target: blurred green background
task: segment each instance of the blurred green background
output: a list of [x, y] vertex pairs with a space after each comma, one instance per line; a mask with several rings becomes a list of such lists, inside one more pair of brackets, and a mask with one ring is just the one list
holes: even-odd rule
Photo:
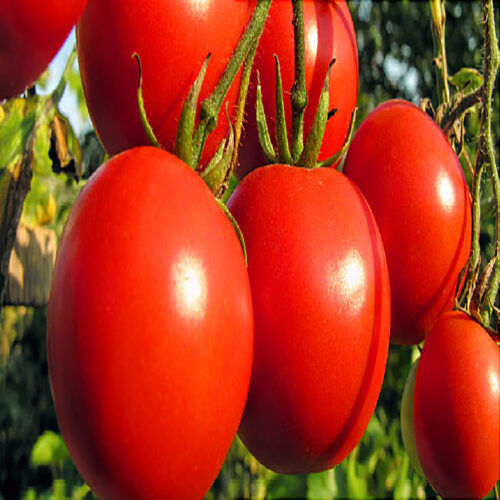
[[[29, 498], [91, 498], [92, 494], [77, 472], [59, 435], [48, 382], [45, 341], [46, 331], [46, 308], [4, 307], [0, 315], [0, 499]], [[375, 413], [361, 442], [346, 460], [334, 469], [322, 473], [305, 476], [280, 476], [267, 470], [248, 454], [239, 440], [235, 440], [224, 465], [206, 498], [220, 499], [241, 497], [266, 498], [422, 498], [436, 496], [425, 480], [413, 470], [402, 445], [399, 416], [403, 387], [413, 359], [418, 355], [418, 348], [391, 346], [384, 383]], [[390, 98], [404, 98], [418, 104], [422, 97], [429, 97], [436, 106], [431, 28], [428, 2], [352, 0], [349, 4], [357, 34], [360, 74], [359, 112], [356, 125], [378, 104]], [[53, 174], [48, 156], [48, 134], [41, 133], [36, 144], [33, 187], [24, 205], [23, 222], [52, 228], [60, 236], [68, 212], [83, 184], [63, 174]], [[446, 39], [450, 75], [463, 66], [481, 69], [482, 22], [480, 1], [455, 2], [447, 1]], [[62, 105], [81, 143], [84, 178], [89, 176], [105, 157], [91, 128], [84, 102], [76, 65]], [[483, 195], [484, 219], [482, 226], [482, 247], [487, 254], [491, 253], [493, 230], [492, 194], [486, 189]], [[42, 92], [55, 81], [74, 41], [72, 36], [47, 74], [42, 78], [38, 89]], [[466, 144], [470, 157], [474, 159], [479, 119], [476, 111], [466, 121], [469, 140]], [[499, 95], [497, 91], [495, 110], [498, 124]]]

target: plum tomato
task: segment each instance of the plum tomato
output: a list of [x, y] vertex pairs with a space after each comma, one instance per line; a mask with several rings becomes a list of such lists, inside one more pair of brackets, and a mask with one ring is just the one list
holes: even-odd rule
[[[355, 32], [347, 3], [343, 0], [320, 1], [314, 0], [303, 3], [305, 46], [305, 76], [309, 102], [305, 112], [304, 130], [306, 139], [311, 127], [328, 65], [334, 57], [335, 61], [329, 80], [330, 107], [337, 110], [335, 114], [328, 122], [319, 158], [323, 160], [334, 154], [342, 147], [348, 131], [351, 115], [356, 105], [358, 92], [358, 56]], [[240, 179], [251, 170], [266, 163], [259, 144], [255, 119], [255, 109], [257, 76], [255, 71], [259, 71], [262, 83], [263, 102], [271, 131], [275, 128], [275, 61], [273, 55], [277, 54], [279, 58], [285, 95], [284, 101], [289, 137], [291, 132], [291, 102], [286, 96], [294, 81], [294, 35], [292, 22], [293, 16], [291, 1], [275, 1], [271, 6], [265, 28], [260, 40], [254, 64], [253, 74], [246, 105], [247, 122], [242, 135], [239, 158], [240, 164], [236, 170], [236, 174]]]
[[382, 243], [372, 213], [358, 188], [344, 175], [333, 169], [322, 168], [310, 170], [280, 165], [257, 168], [242, 180], [228, 201], [228, 206], [241, 228], [246, 244], [255, 323], [255, 351], [249, 395], [238, 434], [251, 453], [268, 468], [281, 473], [309, 473], [327, 469], [342, 461], [359, 441], [375, 408], [385, 371], [390, 331], [390, 298], [388, 274]]
[[[108, 153], [112, 155], [133, 146], [148, 144], [139, 115], [137, 102], [138, 66], [132, 55], [137, 52], [141, 61], [143, 81], [143, 94], [145, 109], [154, 132], [163, 148], [173, 152], [177, 125], [183, 103], [207, 55], [212, 53], [199, 100], [205, 99], [215, 87], [251, 16], [256, 0], [229, 1], [225, 0], [90, 0], [77, 28], [78, 57], [85, 97], [91, 118], [97, 134]], [[208, 139], [206, 148], [202, 156], [202, 163], [206, 163], [213, 155], [228, 129], [226, 117], [221, 112], [217, 127]], [[227, 98], [230, 114], [236, 100], [239, 82], [237, 77], [229, 90]]]
[[70, 213], [58, 251], [52, 282], [48, 313], [48, 355], [50, 382], [60, 429], [76, 466], [97, 496], [104, 498], [202, 498], [215, 478], [236, 433], [245, 404], [250, 379], [253, 353], [253, 318], [250, 287], [243, 254], [234, 229], [199, 176], [172, 154], [153, 147], [139, 147], [123, 152], [103, 164], [84, 187]]
[[438, 319], [425, 342], [417, 371], [414, 395], [414, 418], [415, 436], [418, 454], [423, 471], [429, 482], [441, 497], [482, 498], [493, 488], [500, 475], [499, 453], [500, 447], [500, 426], [499, 422], [500, 394], [500, 349], [483, 328], [464, 312], [447, 312]]
[[368, 201], [379, 227], [385, 249], [390, 278], [392, 306], [391, 341], [400, 344], [417, 344], [423, 340], [440, 314], [452, 308], [459, 274], [469, 257], [471, 234], [471, 198], [460, 163], [444, 134], [428, 115], [409, 102], [394, 100], [378, 106], [363, 122], [353, 138], [344, 165], [344, 173], [358, 185]]
[[21, 93], [40, 76], [62, 45], [85, 8], [87, 0], [46, 0], [42, 2], [34, 0], [0, 0], [0, 101], [5, 98], [9, 98]]

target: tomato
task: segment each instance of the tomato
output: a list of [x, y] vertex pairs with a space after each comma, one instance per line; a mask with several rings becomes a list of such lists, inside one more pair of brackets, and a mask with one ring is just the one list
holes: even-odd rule
[[375, 408], [385, 370], [389, 339], [390, 303], [389, 285], [384, 252], [375, 221], [363, 196], [351, 181], [333, 169], [305, 169], [280, 165], [271, 165], [254, 170], [238, 185], [228, 202], [228, 207], [238, 222], [245, 238], [255, 320], [255, 352], [249, 395], [238, 434], [251, 453], [268, 468], [281, 473], [310, 473], [330, 468], [346, 457], [360, 439]]
[[401, 423], [401, 431], [403, 443], [413, 468], [422, 476], [424, 476], [420, 463], [416, 446], [414, 430], [413, 413], [413, 403], [415, 383], [415, 379], [419, 360], [416, 360], [411, 367], [405, 386], [402, 399], [400, 419]]
[[[347, 3], [343, 0], [320, 1], [316, 0], [303, 3], [305, 46], [305, 72], [309, 103], [305, 113], [304, 130], [306, 139], [312, 124], [328, 65], [332, 58], [336, 60], [329, 79], [330, 89], [330, 108], [336, 108], [338, 112], [328, 121], [319, 160], [327, 159], [342, 147], [347, 134], [352, 113], [356, 105], [358, 92], [358, 59], [355, 32]], [[274, 54], [278, 55], [280, 63], [285, 96], [284, 101], [289, 137], [291, 137], [291, 107], [288, 92], [294, 83], [294, 43], [292, 2], [287, 1], [275, 1], [271, 6], [265, 28], [259, 44], [254, 64], [253, 75], [246, 106], [248, 122], [245, 126], [241, 143], [239, 156], [240, 164], [236, 171], [237, 176], [241, 178], [249, 171], [266, 163], [259, 144], [255, 119], [255, 99], [257, 79], [256, 70], [260, 73], [262, 85], [263, 101], [271, 133], [275, 128], [275, 63]]]
[[[132, 146], [148, 144], [140, 119], [137, 105], [138, 65], [131, 57], [135, 51], [140, 57], [142, 68], [144, 105], [155, 134], [164, 148], [172, 152], [175, 141], [177, 124], [183, 103], [207, 55], [212, 54], [199, 100], [208, 96], [218, 81], [250, 18], [256, 0], [151, 0], [144, 2], [133, 0], [90, 0], [77, 28], [78, 56], [84, 92], [90, 115], [98, 136], [108, 153], [114, 154]], [[201, 160], [206, 163], [211, 157], [228, 130], [227, 120], [222, 112], [216, 129], [210, 137]], [[237, 78], [230, 89], [228, 99], [230, 112], [235, 102], [239, 84]]]
[[499, 347], [480, 325], [462, 312], [448, 312], [437, 320], [424, 345], [417, 372], [414, 396], [414, 420], [416, 444], [422, 468], [431, 485], [443, 497], [479, 498], [485, 496], [494, 486], [500, 475], [499, 451], [500, 447], [500, 433], [499, 416], [500, 400]]
[[471, 234], [471, 202], [470, 195], [460, 163], [443, 133], [431, 118], [411, 103], [399, 100], [393, 100], [380, 105], [364, 121], [354, 136], [344, 164], [344, 173], [358, 185], [365, 196], [375, 216], [383, 240], [389, 270], [392, 301], [392, 324], [391, 341], [401, 344], [416, 344], [423, 340], [440, 314], [453, 307], [458, 275], [469, 257]]
[[48, 358], [50, 379], [58, 421], [73, 461], [96, 495], [105, 498], [202, 497], [215, 478], [237, 430], [247, 395], [253, 355], [253, 320], [249, 282], [241, 247], [231, 224], [197, 174], [170, 153], [151, 147], [141, 147], [119, 154], [100, 167], [81, 192], [69, 216], [58, 251], [52, 283], [48, 314]]
[[21, 93], [38, 78], [60, 48], [84, 9], [88, 0], [48, 0], [43, 2], [34, 0], [0, 0], [0, 99], [9, 98]]

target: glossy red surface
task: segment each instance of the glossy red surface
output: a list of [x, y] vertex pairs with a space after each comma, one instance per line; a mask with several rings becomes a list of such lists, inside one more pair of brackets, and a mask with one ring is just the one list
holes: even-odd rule
[[75, 464], [96, 495], [103, 498], [202, 498], [215, 478], [238, 428], [249, 386], [253, 348], [253, 320], [249, 282], [241, 247], [230, 223], [199, 176], [171, 154], [145, 146], [119, 154], [100, 167], [81, 192], [69, 216], [59, 248], [52, 283], [48, 315], [48, 355], [50, 379], [59, 426]]
[[[309, 103], [305, 113], [304, 129], [306, 140], [313, 121], [321, 89], [325, 78], [328, 65], [333, 58], [336, 60], [329, 79], [330, 89], [330, 109], [336, 108], [338, 112], [328, 121], [319, 160], [327, 159], [341, 148], [346, 137], [352, 113], [356, 105], [358, 92], [358, 58], [355, 32], [347, 3], [343, 1], [307, 1], [303, 3], [305, 46], [305, 72]], [[289, 93], [294, 81], [294, 37], [292, 21], [293, 15], [291, 2], [278, 0], [272, 3], [265, 29], [260, 41], [254, 64], [254, 70], [246, 106], [247, 123], [244, 128], [240, 149], [239, 158], [240, 165], [236, 169], [237, 176], [241, 178], [252, 169], [266, 164], [258, 140], [255, 119], [255, 97], [257, 81], [256, 71], [259, 71], [262, 84], [263, 100], [271, 135], [274, 140], [275, 120], [275, 65], [274, 54], [278, 55], [280, 63], [283, 83], [285, 108], [289, 138], [291, 133], [291, 109]]]
[[425, 474], [433, 488], [443, 497], [477, 498], [484, 497], [494, 486], [500, 475], [499, 453], [500, 449], [500, 426], [499, 422], [500, 396], [500, 349], [481, 326], [460, 311], [444, 314], [436, 323], [424, 345], [417, 372], [414, 396], [414, 417], [415, 435], [419, 459]]
[[[251, 15], [255, 0], [151, 0], [147, 1], [123, 0], [91, 0], [77, 27], [78, 56], [84, 92], [92, 121], [99, 137], [108, 153], [115, 154], [132, 146], [148, 144], [139, 116], [137, 103], [138, 69], [137, 62], [131, 58], [135, 52], [139, 55], [142, 67], [144, 104], [150, 122], [157, 137], [164, 148], [172, 152], [175, 141], [177, 124], [184, 101], [207, 55], [212, 54], [200, 96], [200, 102], [213, 90], [241, 36]], [[202, 161], [206, 164], [227, 132], [228, 126], [223, 110], [216, 129], [209, 139]], [[230, 89], [228, 99], [230, 116], [235, 102], [239, 83], [238, 77]]]
[[391, 341], [401, 344], [414, 344], [422, 341], [440, 314], [453, 307], [458, 276], [469, 256], [471, 232], [471, 198], [460, 163], [443, 133], [430, 117], [409, 102], [394, 100], [382, 104], [369, 114], [355, 134], [344, 164], [344, 173], [358, 185], [368, 201], [379, 227], [387, 257], [390, 278], [392, 306], [392, 324]]
[[385, 369], [389, 338], [390, 303], [388, 277], [383, 248], [374, 219], [363, 196], [351, 181], [333, 169], [308, 170], [280, 165], [273, 165], [256, 169], [240, 183], [229, 200], [228, 207], [238, 222], [245, 238], [255, 319], [255, 353], [249, 396], [238, 434], [252, 454], [268, 468], [281, 473], [308, 473], [328, 469], [343, 460], [359, 441], [375, 408]]
[[0, 0], [0, 100], [11, 97], [21, 93], [40, 76], [64, 42], [85, 7], [87, 0], [46, 0], [42, 2], [34, 0]]

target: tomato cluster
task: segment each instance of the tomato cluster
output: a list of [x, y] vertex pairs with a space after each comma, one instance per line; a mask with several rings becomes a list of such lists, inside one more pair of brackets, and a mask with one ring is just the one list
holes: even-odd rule
[[[257, 0], [87, 0], [69, 2], [51, 9], [51, 32], [40, 45], [28, 11], [40, 19], [39, 7], [0, 0], [0, 99], [19, 93], [40, 74], [80, 14], [76, 35], [83, 90], [95, 130], [111, 158], [90, 178], [73, 206], [60, 243], [51, 286], [47, 330], [49, 373], [60, 429], [75, 464], [94, 492], [105, 498], [203, 497], [215, 478], [237, 431], [249, 451], [266, 467], [286, 475], [316, 472], [336, 466], [353, 450], [367, 427], [381, 390], [390, 342], [411, 345], [425, 341], [420, 362], [413, 369], [403, 399], [403, 438], [414, 464], [441, 496], [479, 496], [487, 493], [498, 478], [499, 346], [464, 313], [452, 312], [459, 273], [467, 262], [471, 241], [471, 198], [460, 163], [445, 135], [429, 116], [412, 104], [398, 100], [383, 103], [364, 120], [351, 142], [342, 170], [266, 164], [260, 151], [255, 114], [258, 71], [265, 111], [275, 109], [275, 53], [280, 63], [284, 89], [294, 82], [294, 52], [291, 2], [273, 2], [256, 53], [246, 107], [247, 116], [236, 175], [242, 179], [222, 210], [199, 175], [174, 155], [180, 113], [208, 53], [212, 54], [199, 97], [208, 97], [220, 79], [250, 19]], [[303, 124], [306, 137], [310, 132], [330, 60], [336, 60], [329, 78], [330, 107], [336, 110], [327, 123], [318, 157], [320, 162], [340, 150], [345, 143], [358, 94], [358, 61], [354, 28], [345, 0], [304, 2], [305, 83], [309, 98]], [[201, 165], [209, 163], [230, 128], [222, 112], [201, 153]], [[233, 117], [241, 73], [236, 75], [221, 106]], [[149, 147], [143, 121], [147, 119], [162, 148]], [[290, 138], [292, 106], [285, 100], [285, 114]], [[142, 117], [136, 94], [140, 83], [144, 107]], [[13, 59], [24, 60], [14, 72]], [[270, 126], [279, 120], [271, 113]]]

